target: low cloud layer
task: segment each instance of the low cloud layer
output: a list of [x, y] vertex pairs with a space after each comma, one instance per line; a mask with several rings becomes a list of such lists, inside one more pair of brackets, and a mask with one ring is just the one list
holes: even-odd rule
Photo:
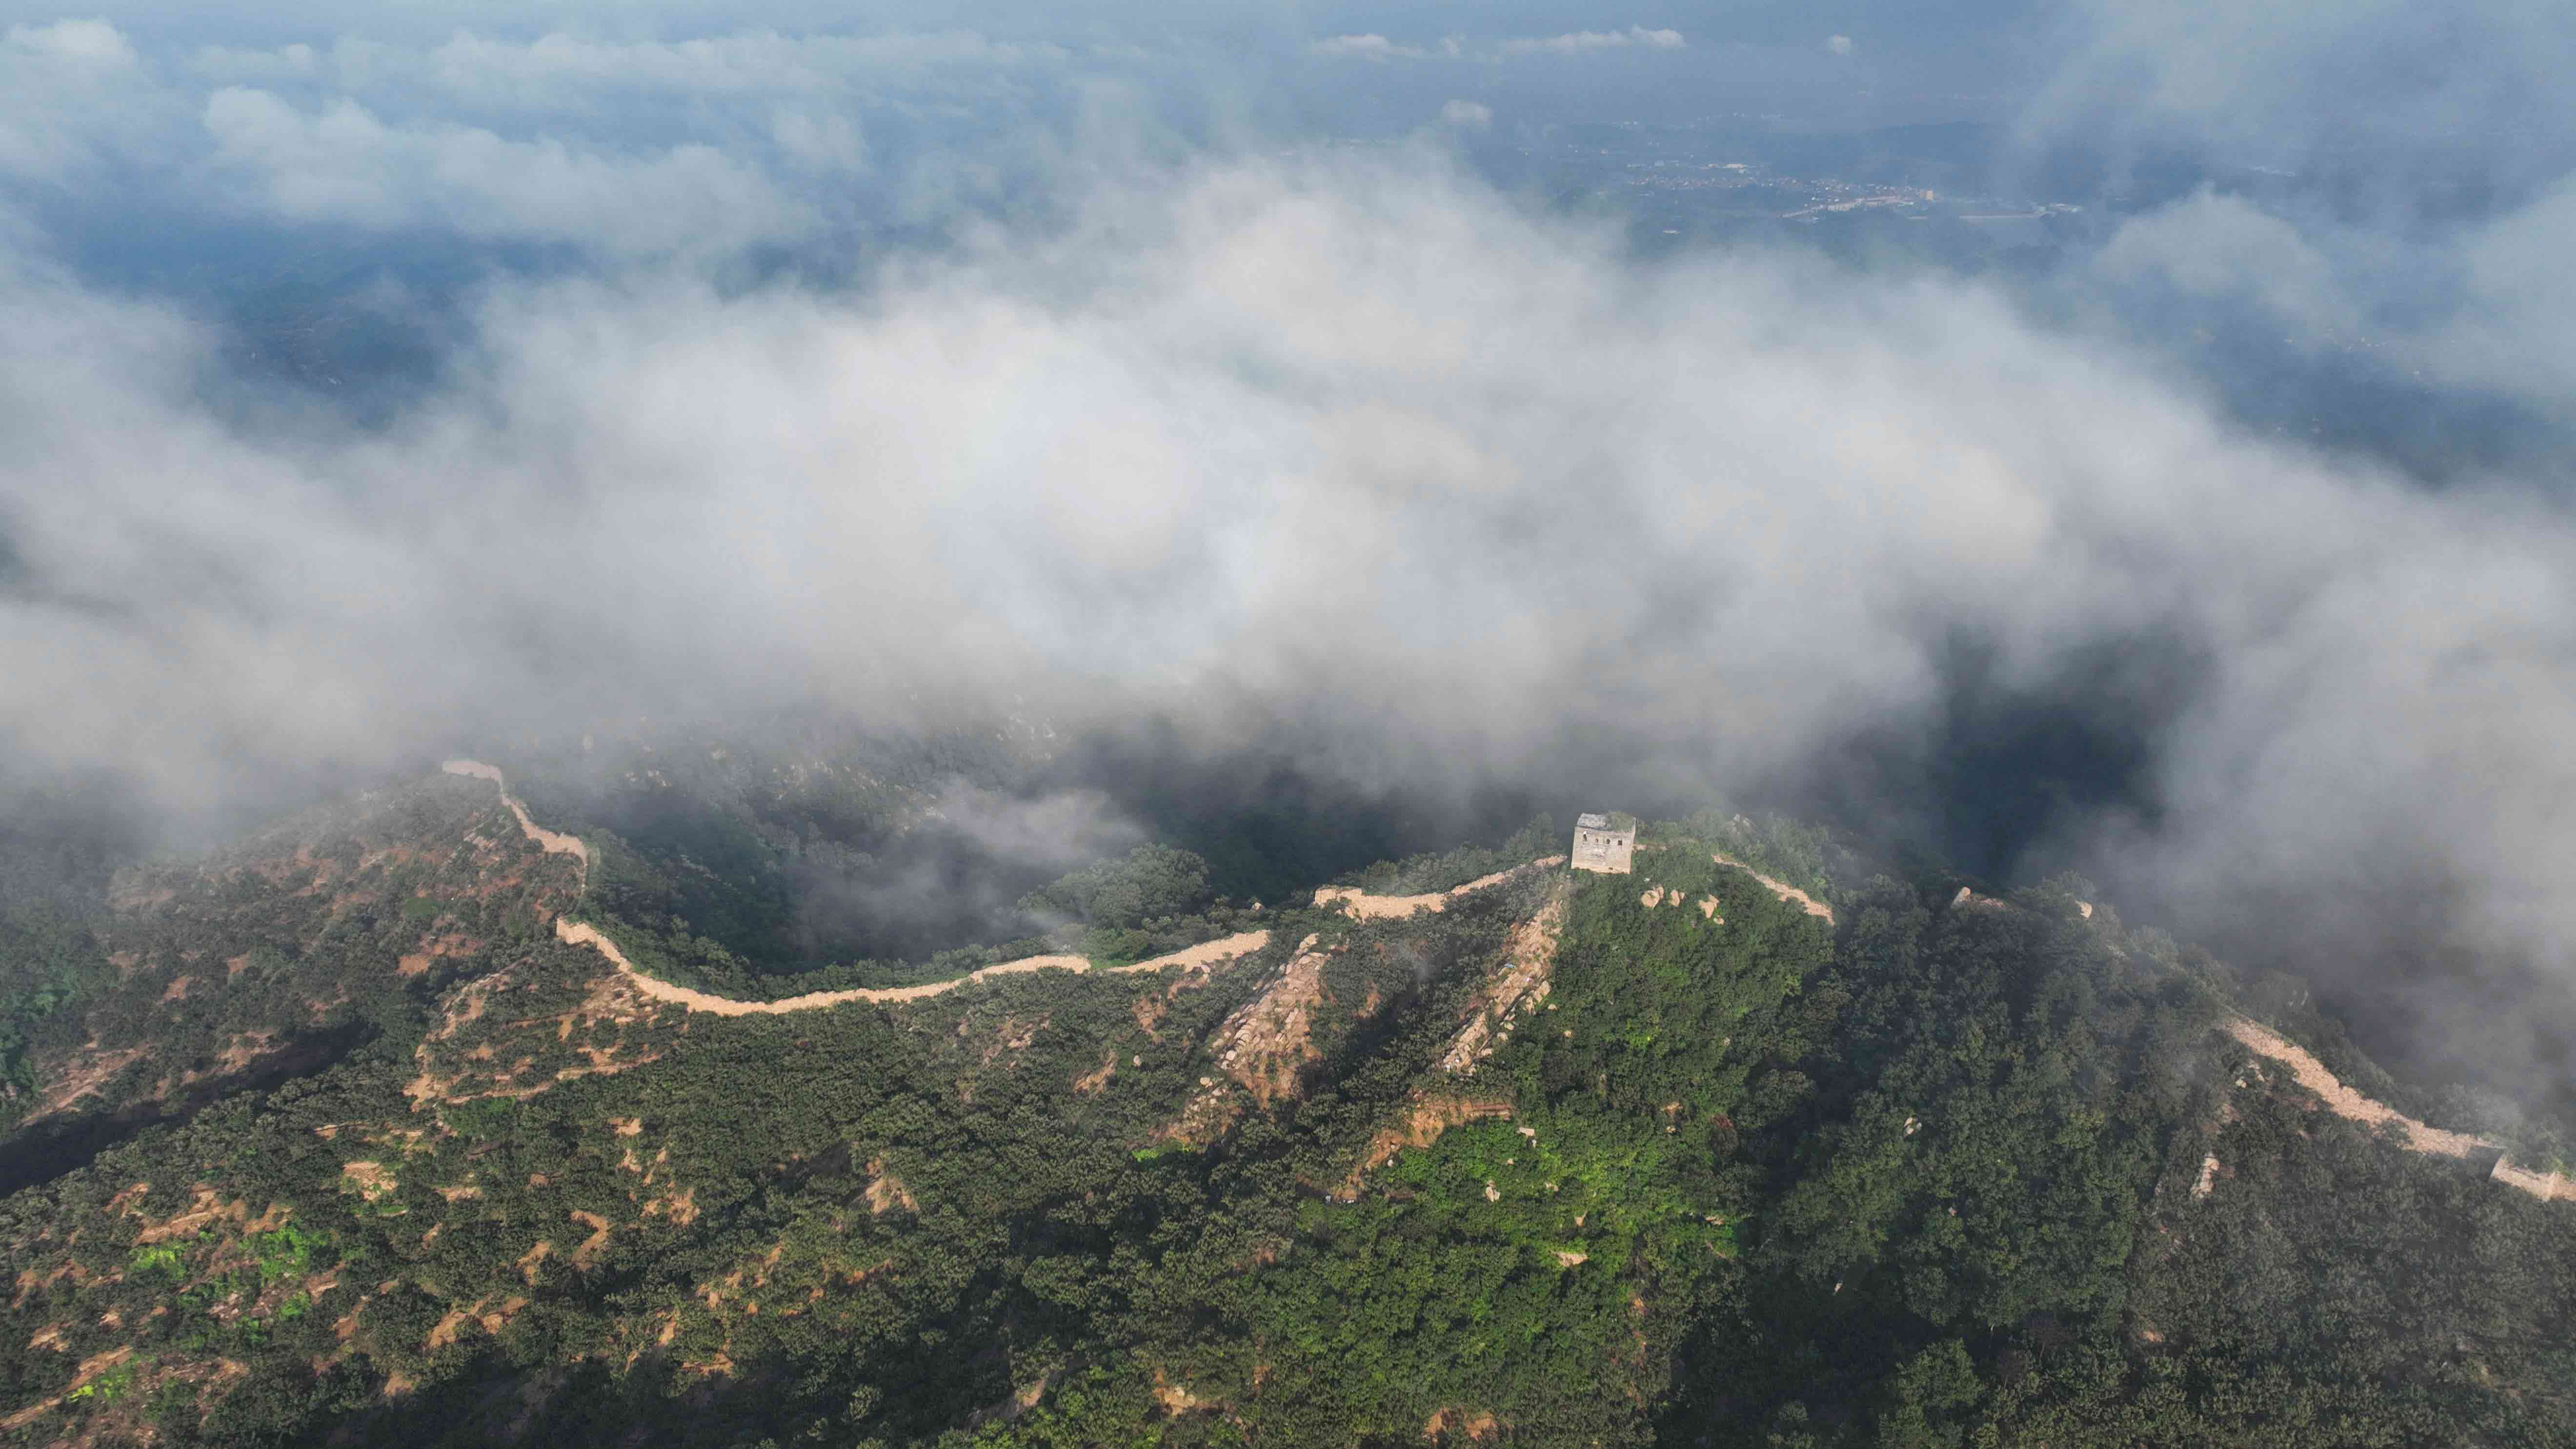
[[1381, 62], [1395, 60], [1491, 61], [1527, 57], [1568, 57], [1622, 50], [1674, 51], [1684, 49], [1688, 42], [1678, 29], [1631, 26], [1621, 30], [1602, 31], [1582, 30], [1543, 36], [1511, 36], [1482, 41], [1453, 34], [1432, 42], [1406, 43], [1375, 32], [1338, 35], [1317, 40], [1309, 48], [1319, 57]]
[[[1968, 640], [2001, 688], [2044, 698], [2125, 658], [2183, 661], [2142, 705], [2141, 807], [2070, 816], [2047, 848], [2170, 922], [2308, 966], [2455, 950], [2575, 982], [2576, 527], [2551, 479], [2494, 466], [2426, 483], [2362, 456], [2249, 432], [2152, 327], [2124, 333], [2119, 308], [2148, 302], [2275, 316], [2306, 339], [2369, 337], [2430, 381], [2563, 411], [2576, 303], [2550, 259], [2570, 202], [2527, 147], [2497, 163], [2521, 189], [2422, 226], [2204, 188], [2121, 221], [2042, 292], [1757, 248], [1640, 264], [1610, 228], [1538, 215], [1429, 147], [1359, 159], [1298, 146], [1159, 155], [1122, 93], [1062, 84], [1071, 46], [940, 33], [867, 43], [474, 41], [383, 54], [352, 45], [140, 56], [117, 30], [74, 24], [8, 32], [12, 80], [146, 103], [88, 125], [33, 106], [0, 107], [0, 163], [28, 189], [199, 154], [209, 208], [567, 246], [587, 262], [478, 291], [467, 350], [382, 426], [218, 408], [219, 327], [43, 261], [33, 189], [0, 290], [1, 731], [20, 776], [113, 773], [178, 809], [221, 804], [316, 770], [376, 768], [492, 733], [822, 703], [864, 718], [955, 707], [1040, 715], [1070, 735], [1162, 721], [1211, 754], [1296, 726], [1339, 779], [1469, 791], [1569, 774], [1638, 797], [1817, 794], [1853, 741], [1930, 737]], [[985, 188], [1018, 166], [1082, 180], [1070, 210], [940, 250], [879, 252], [856, 286], [746, 281], [722, 260], [840, 226], [829, 183], [888, 166], [874, 113], [838, 100], [875, 64], [908, 96], [1062, 86], [1054, 139], [983, 158]], [[2256, 76], [2174, 70], [2193, 50], [2123, 9], [2089, 34], [2028, 124], [2065, 126], [2091, 67], [2145, 77], [2139, 114], [2224, 139], [2270, 104]], [[724, 98], [718, 128], [585, 128], [574, 97], [637, 88]], [[1646, 27], [1461, 42], [1485, 56], [1677, 49], [1679, 35]], [[2309, 21], [2273, 12], [2246, 46], [2287, 74], [2321, 65]], [[1404, 58], [1372, 31], [1285, 57]], [[1432, 101], [1453, 131], [1500, 125], [1482, 101]], [[2505, 79], [2420, 87], [2429, 98], [2507, 94]]]
[[617, 249], [664, 256], [702, 248], [722, 254], [762, 240], [791, 241], [814, 226], [814, 217], [759, 176], [706, 146], [678, 146], [645, 158], [579, 150], [551, 140], [512, 141], [480, 128], [445, 125], [389, 126], [362, 107], [345, 100], [313, 112], [301, 111], [267, 92], [231, 86], [213, 94], [204, 113], [216, 165], [240, 178], [241, 194], [290, 221], [330, 220], [389, 230], [438, 225], [470, 238], [602, 243]]
[[559, 31], [526, 37], [457, 31], [437, 43], [365, 39], [146, 48], [105, 20], [13, 24], [0, 34], [0, 188], [21, 188], [23, 203], [75, 211], [147, 205], [212, 222], [323, 226], [569, 248], [604, 261], [645, 258], [721, 259], [755, 247], [792, 247], [822, 234], [941, 218], [961, 205], [999, 206], [1069, 169], [1064, 136], [1105, 120], [1125, 148], [1152, 143], [1166, 128], [1149, 98], [1171, 92], [1186, 110], [1211, 104], [1203, 89], [1160, 84], [1192, 58], [1186, 50], [999, 40], [968, 30], [928, 29], [853, 36], [746, 31], [678, 40], [612, 40]]

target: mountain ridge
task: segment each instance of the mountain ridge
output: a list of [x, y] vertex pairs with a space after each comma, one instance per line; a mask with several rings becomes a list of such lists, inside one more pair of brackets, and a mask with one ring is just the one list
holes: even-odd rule
[[[2100, 1444], [2222, 1432], [2297, 1443], [2284, 1415], [2308, 1415], [2323, 1442], [2440, 1421], [2493, 1443], [2565, 1443], [2557, 1374], [2576, 1218], [2326, 1113], [2240, 1034], [2226, 974], [2057, 886], [2000, 899], [1849, 873], [1794, 886], [1724, 818], [1650, 828], [1628, 877], [1523, 867], [1420, 902], [1323, 890], [1316, 904], [1271, 908], [1259, 947], [1201, 963], [974, 972], [915, 996], [715, 1015], [651, 994], [652, 976], [568, 931], [600, 849], [529, 818], [500, 799], [425, 781], [169, 885], [108, 1003], [86, 1008], [96, 1048], [144, 1052], [101, 1086], [103, 1108], [153, 1089], [168, 1042], [235, 1040], [261, 1001], [290, 1024], [354, 1010], [375, 1035], [324, 1067], [143, 1130], [0, 1200], [0, 1241], [19, 1284], [0, 1336], [1, 1401], [27, 1442], [694, 1442], [1072, 1443], [1389, 1442], [1502, 1434], [1523, 1443], [1963, 1442], [1972, 1432]], [[2279, 1336], [2332, 1307], [2360, 1261], [2397, 1264], [2418, 1315], [2365, 1350]], [[220, 948], [244, 959], [231, 993], [171, 988]], [[2225, 1388], [2262, 1362], [2291, 1375], [2269, 1403]], [[2283, 1241], [2301, 1267], [2247, 1277]], [[2270, 1296], [2259, 1323], [2228, 1306], [2250, 1289]]]

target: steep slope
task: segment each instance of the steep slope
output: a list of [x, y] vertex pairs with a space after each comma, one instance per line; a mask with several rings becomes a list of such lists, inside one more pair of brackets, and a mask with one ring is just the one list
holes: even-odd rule
[[303, 1075], [385, 1034], [403, 1035], [441, 989], [540, 935], [580, 890], [579, 870], [533, 846], [487, 789], [443, 780], [376, 794], [292, 820], [199, 862], [131, 871], [121, 878], [97, 936], [112, 974], [96, 981], [32, 1055], [37, 1100], [17, 1125], [1, 1176], [9, 1187], [40, 1179], [144, 1124], [176, 1120], [230, 1093]]

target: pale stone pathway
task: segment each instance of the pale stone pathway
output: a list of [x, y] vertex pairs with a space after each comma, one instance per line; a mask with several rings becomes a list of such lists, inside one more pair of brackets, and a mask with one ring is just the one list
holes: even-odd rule
[[577, 837], [544, 829], [534, 822], [521, 801], [507, 790], [502, 774], [496, 767], [473, 760], [458, 759], [446, 761], [442, 767], [446, 773], [487, 780], [495, 785], [503, 804], [513, 813], [525, 835], [547, 852], [572, 855], [582, 862], [584, 888], [592, 858], [587, 844]]
[[1834, 924], [1835, 918], [1830, 906], [1816, 900], [1803, 890], [1761, 873], [1723, 853], [1713, 853], [1712, 859], [1716, 863], [1744, 870], [1781, 900], [1798, 904], [1809, 915], [1821, 918], [1829, 924]]
[[[935, 996], [990, 978], [1048, 970], [1112, 974], [1159, 972], [1168, 968], [1201, 969], [1257, 952], [1269, 944], [1268, 930], [1248, 931], [1127, 966], [1102, 968], [1077, 955], [1041, 955], [998, 964], [949, 980], [903, 987], [851, 989], [810, 993], [780, 1000], [752, 1001], [725, 997], [664, 981], [637, 968], [608, 936], [590, 924], [558, 917], [553, 925], [560, 941], [594, 947], [623, 972], [645, 997], [720, 1016], [776, 1014], [825, 1008], [853, 1002], [884, 1003], [912, 1001]], [[573, 855], [583, 863], [585, 881], [592, 857], [585, 841], [538, 826], [510, 791], [497, 767], [461, 758], [443, 763], [446, 773], [491, 781], [527, 836], [549, 852]]]
[[[2392, 1121], [2402, 1126], [2410, 1149], [2420, 1153], [2466, 1159], [2481, 1150], [2503, 1151], [2503, 1145], [2474, 1135], [2434, 1128], [2367, 1097], [2343, 1083], [2313, 1054], [2269, 1029], [2244, 1017], [2231, 1018], [2226, 1029], [2236, 1040], [2260, 1054], [2286, 1065], [2298, 1083], [2315, 1093], [2334, 1114], [2372, 1127]], [[2576, 1198], [2576, 1184], [2563, 1174], [2541, 1174], [2515, 1168], [2500, 1156], [2491, 1177], [2542, 1198]]]
[[1314, 892], [1313, 906], [1323, 909], [1339, 908], [1360, 919], [1406, 918], [1418, 910], [1443, 911], [1450, 900], [1494, 886], [1524, 871], [1544, 869], [1565, 863], [1565, 856], [1548, 856], [1525, 865], [1490, 874], [1442, 892], [1403, 896], [1369, 895], [1354, 887], [1321, 887]]
[[1077, 955], [1034, 956], [983, 968], [959, 978], [904, 987], [850, 989], [810, 993], [773, 1001], [752, 1001], [723, 997], [661, 980], [636, 968], [611, 939], [591, 925], [557, 918], [556, 935], [568, 943], [593, 945], [626, 973], [645, 996], [700, 1011], [727, 1016], [786, 1013], [824, 1008], [854, 1002], [887, 1003], [924, 999], [992, 978], [1052, 969], [1081, 974], [1121, 974], [1155, 972], [1171, 967], [1196, 968], [1250, 954], [1268, 945], [1268, 930], [1241, 933], [1129, 966], [1099, 968]]

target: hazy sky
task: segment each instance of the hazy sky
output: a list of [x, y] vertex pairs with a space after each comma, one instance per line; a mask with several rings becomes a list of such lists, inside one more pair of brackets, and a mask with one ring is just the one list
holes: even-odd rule
[[[1568, 761], [1644, 794], [1815, 789], [1857, 742], [1936, 755], [1964, 640], [2002, 689], [2135, 712], [2145, 810], [2073, 814], [2045, 845], [2176, 924], [2403, 975], [2405, 949], [2448, 943], [2576, 979], [2576, 547], [2559, 448], [2576, 382], [2576, 114], [2551, 95], [2576, 58], [2576, 11], [2540, 2], [2175, 5], [2026, 6], [971, 6], [872, 11], [788, 5], [261, 7], [255, 16], [146, 5], [10, 16], [0, 51], [0, 726], [19, 782], [103, 771], [177, 811], [237, 802], [318, 770], [374, 768], [498, 728], [819, 700], [862, 713], [920, 699], [1041, 712], [1075, 731], [1168, 717], [1211, 750], [1296, 720], [1353, 781], [1526, 781]], [[2114, 214], [2039, 271], [1971, 277], [1753, 246], [1638, 262], [1610, 224], [1554, 216], [1481, 180], [1461, 151], [1571, 120], [1679, 119], [1760, 83], [1823, 119], [1995, 121], [1997, 184], [2192, 164], [2277, 185], [2214, 183]], [[2227, 326], [2281, 338], [2262, 366], [2361, 368], [2427, 409], [2494, 408], [2539, 440], [2399, 460], [2245, 425], [2243, 365], [2212, 362], [2200, 341]], [[433, 341], [417, 385], [368, 418], [242, 368], [229, 288], [301, 277], [329, 257], [331, 307]]]

